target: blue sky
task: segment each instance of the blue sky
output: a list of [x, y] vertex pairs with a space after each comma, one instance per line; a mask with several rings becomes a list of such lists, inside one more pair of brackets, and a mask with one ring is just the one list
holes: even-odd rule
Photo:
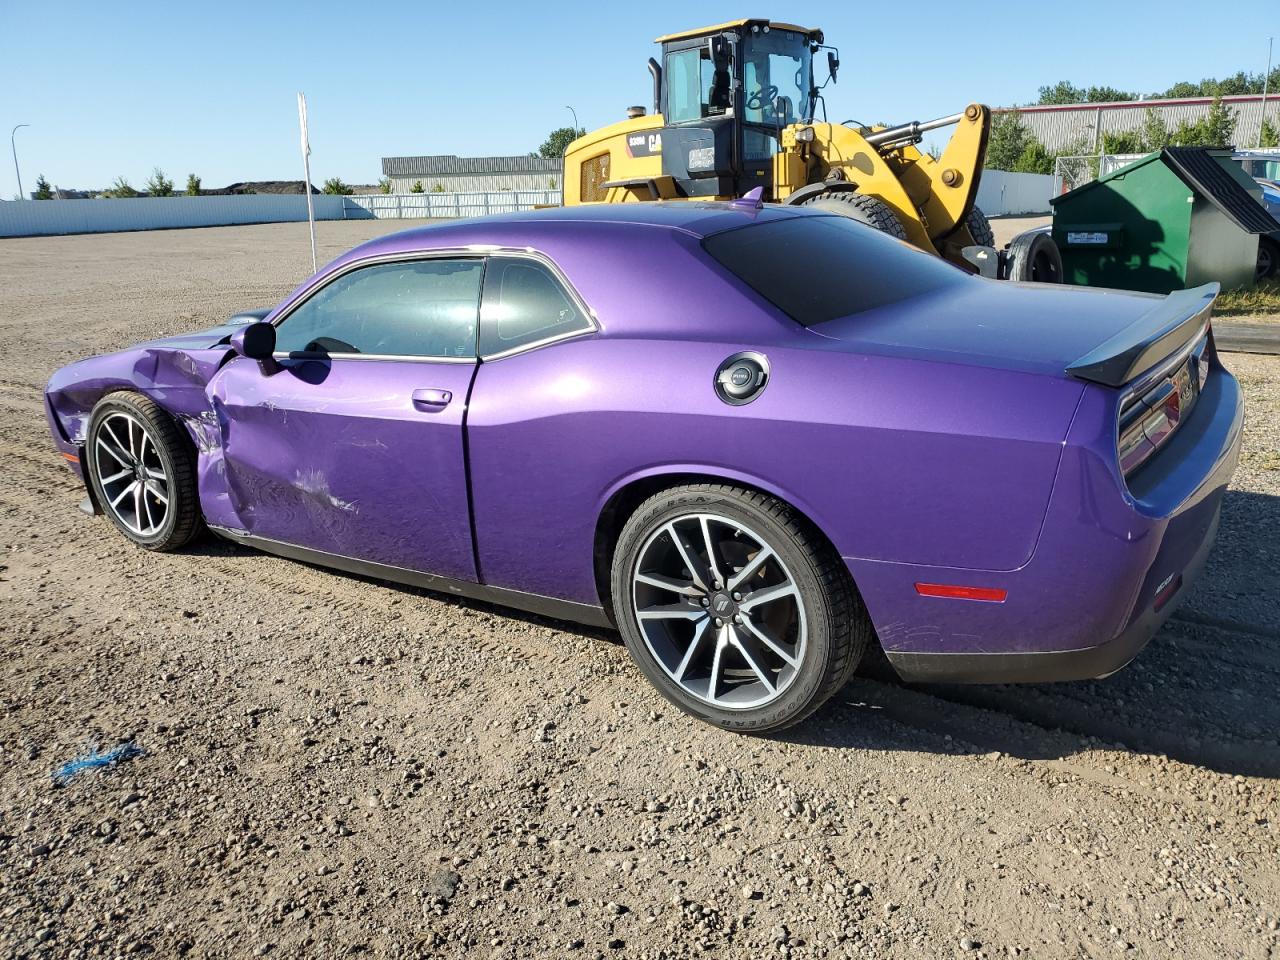
[[[121, 174], [139, 187], [157, 164], [180, 184], [195, 171], [209, 188], [240, 180], [300, 178], [295, 92], [307, 92], [311, 122], [314, 181], [337, 175], [349, 182], [375, 182], [382, 155], [446, 153], [469, 155], [520, 153], [535, 149], [550, 129], [571, 123], [570, 104], [588, 129], [621, 119], [627, 104], [651, 102], [646, 62], [658, 34], [755, 14], [821, 27], [843, 55], [839, 84], [826, 90], [831, 120], [903, 121], [955, 113], [972, 99], [999, 106], [1035, 99], [1037, 87], [1061, 79], [1145, 90], [1266, 65], [1266, 38], [1257, 16], [1203, 16], [1203, 7], [1188, 0], [1003, 4], [903, 3], [699, 3], [647, 0], [641, 3], [308, 3], [36, 3], [0, 0], [0, 133], [29, 122], [17, 135], [24, 185], [30, 191], [39, 172], [61, 187], [102, 187]], [[10, 156], [0, 163], [0, 196], [17, 192]]]

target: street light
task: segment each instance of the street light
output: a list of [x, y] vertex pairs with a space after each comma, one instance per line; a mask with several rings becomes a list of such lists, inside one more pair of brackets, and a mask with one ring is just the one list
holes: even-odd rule
[[16, 143], [14, 139], [17, 129], [31, 126], [28, 124], [17, 124], [11, 132], [11, 149], [12, 149], [16, 175], [18, 184], [18, 193], [19, 199], [23, 199], [23, 192], [16, 150]]
[[572, 106], [566, 106], [565, 109], [568, 109], [571, 113], [573, 117], [573, 128], [576, 136], [577, 131], [581, 129], [579, 125], [577, 115], [576, 117], [576, 112]]

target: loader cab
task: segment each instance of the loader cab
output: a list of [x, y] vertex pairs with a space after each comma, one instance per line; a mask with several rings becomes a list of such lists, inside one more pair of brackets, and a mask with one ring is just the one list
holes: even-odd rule
[[821, 31], [762, 20], [745, 20], [659, 38], [663, 48], [657, 107], [663, 115], [662, 144], [662, 173], [674, 177], [685, 196], [737, 196], [756, 186], [764, 186], [766, 195], [771, 195], [773, 158], [780, 148], [781, 131], [791, 124], [812, 118], [816, 96], [812, 60], [823, 39]]

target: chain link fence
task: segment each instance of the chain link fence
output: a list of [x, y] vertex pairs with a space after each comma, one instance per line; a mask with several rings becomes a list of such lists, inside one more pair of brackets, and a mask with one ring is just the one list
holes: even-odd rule
[[1055, 159], [1054, 170], [1054, 195], [1060, 195], [1108, 174], [1143, 157], [1148, 154], [1061, 155]]

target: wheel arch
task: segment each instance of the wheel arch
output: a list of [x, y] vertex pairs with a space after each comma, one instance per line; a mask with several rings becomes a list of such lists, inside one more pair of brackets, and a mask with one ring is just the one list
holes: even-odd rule
[[802, 205], [806, 201], [826, 193], [847, 192], [858, 192], [858, 186], [848, 181], [825, 181], [803, 186], [792, 193], [783, 201], [783, 205]]
[[619, 479], [605, 494], [598, 505], [593, 542], [593, 573], [598, 595], [607, 612], [611, 610], [611, 569], [615, 547], [626, 521], [645, 500], [666, 489], [698, 483], [727, 484], [774, 497], [791, 507], [835, 551], [834, 543], [810, 505], [800, 498], [764, 479], [743, 473], [701, 464], [677, 464], [649, 468]]

